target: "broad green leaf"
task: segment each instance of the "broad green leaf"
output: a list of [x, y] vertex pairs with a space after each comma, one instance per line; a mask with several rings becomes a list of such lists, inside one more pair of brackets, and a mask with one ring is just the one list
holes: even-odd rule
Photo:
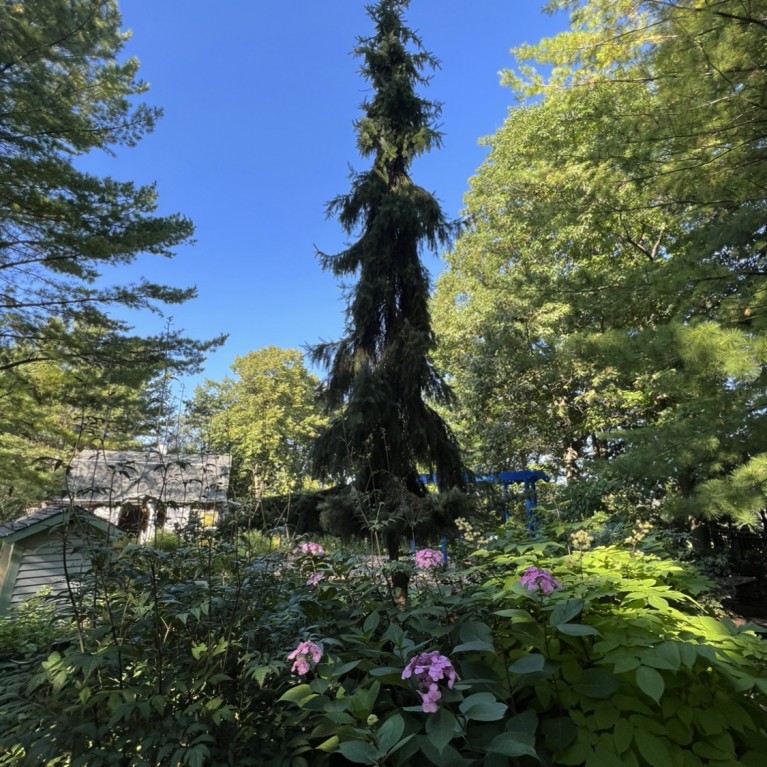
[[473, 640], [473, 641], [462, 643], [453, 648], [453, 653], [480, 652], [493, 652], [494, 650], [492, 644], [479, 640]]
[[604, 670], [596, 668], [591, 668], [583, 671], [579, 678], [571, 687], [578, 693], [589, 698], [607, 698], [618, 689], [619, 685], [618, 681]]
[[691, 620], [691, 623], [701, 628], [705, 633], [707, 639], [717, 639], [732, 636], [732, 632], [723, 622], [708, 616], [697, 616]]
[[553, 750], [561, 752], [573, 742], [577, 734], [577, 727], [569, 717], [565, 716], [544, 720], [542, 726], [542, 730], [547, 743]]
[[556, 628], [560, 633], [571, 636], [595, 636], [599, 635], [599, 631], [595, 628], [591, 626], [583, 624], [569, 624], [560, 624], [556, 625]]
[[[422, 735], [417, 737], [417, 741], [420, 751], [430, 762], [438, 767], [469, 767], [474, 763], [461, 756], [459, 752], [449, 744], [441, 751], [438, 751], [430, 739], [428, 735]], [[413, 764], [419, 764], [419, 767], [423, 764], [422, 760]]]
[[543, 671], [546, 661], [545, 655], [540, 654], [531, 654], [514, 661], [509, 667], [509, 672], [516, 674], [526, 674], [539, 673]]
[[358, 659], [350, 661], [344, 663], [331, 666], [332, 673], [334, 678], [340, 677], [355, 669], [360, 664], [361, 660]]
[[537, 623], [513, 623], [509, 631], [512, 636], [523, 644], [531, 645], [542, 652], [545, 652], [545, 637], [543, 627]]
[[619, 693], [613, 696], [610, 702], [619, 709], [626, 712], [634, 712], [646, 715], [651, 717], [655, 714], [656, 709], [649, 707], [634, 691], [634, 694], [623, 694]]
[[695, 646], [691, 644], [684, 642], [678, 644], [678, 648], [682, 665], [689, 668], [693, 667], [697, 658], [697, 652]]
[[286, 691], [277, 701], [294, 703], [300, 706], [311, 699], [317, 697], [317, 694], [313, 692], [308, 684], [301, 684]]
[[494, 651], [492, 630], [485, 624], [480, 622], [472, 621], [461, 625], [459, 632], [459, 636], [462, 643], [453, 648], [453, 652], [467, 652], [471, 651], [480, 652], [490, 652]]
[[307, 708], [311, 710], [321, 711], [326, 718], [337, 725], [349, 725], [354, 723], [354, 718], [345, 711], [329, 709], [327, 705], [323, 702], [318, 701], [318, 705], [315, 706], [308, 702]]
[[684, 747], [689, 746], [696, 734], [694, 729], [684, 724], [678, 717], [673, 717], [665, 721], [666, 731], [670, 740]]
[[363, 631], [367, 634], [372, 634], [380, 623], [381, 617], [380, 613], [376, 610], [369, 614], [365, 620], [363, 624]]
[[403, 717], [399, 714], [395, 714], [380, 726], [377, 731], [377, 741], [380, 751], [386, 754], [390, 752], [400, 740], [404, 731], [405, 725]]
[[534, 618], [528, 611], [517, 608], [513, 608], [511, 609], [506, 609], [495, 611], [494, 614], [499, 617], [516, 619], [519, 622], [534, 622]]
[[266, 679], [269, 674], [275, 670], [267, 666], [257, 666], [250, 669], [251, 678], [256, 681], [259, 687], [263, 687]]
[[666, 656], [656, 653], [656, 648], [652, 647], [640, 654], [640, 657], [642, 665], [658, 669], [670, 670], [675, 671], [679, 669], [680, 665], [679, 657], [676, 662], [672, 659]]
[[585, 763], [593, 753], [593, 749], [588, 741], [588, 736], [583, 732], [579, 732], [580, 737], [576, 736], [576, 740], [567, 748], [565, 752], [557, 757], [557, 765], [580, 765]]
[[330, 753], [338, 750], [339, 740], [339, 735], [333, 735], [323, 742], [316, 747], [319, 750]]
[[[655, 649], [656, 650], [655, 657], [665, 659], [669, 665], [665, 667], [672, 670], [679, 670], [682, 665], [682, 658], [680, 650], [680, 645], [685, 646], [681, 643], [676, 641], [665, 641], [658, 645]], [[653, 665], [648, 663], [645, 660], [646, 665]], [[655, 668], [660, 668], [656, 664]]]
[[400, 647], [404, 638], [404, 633], [401, 627], [397, 624], [393, 622], [390, 622], [388, 627], [381, 638], [381, 643], [390, 642], [396, 647]]
[[642, 691], [658, 703], [659, 703], [665, 689], [665, 683], [662, 675], [653, 668], [646, 666], [640, 666], [636, 672], [636, 680], [637, 684]]
[[487, 753], [500, 754], [509, 757], [517, 757], [526, 755], [538, 758], [534, 746], [534, 739], [521, 733], [511, 732], [506, 732], [500, 734], [494, 738], [486, 748]]
[[374, 765], [378, 763], [378, 759], [382, 755], [376, 747], [370, 743], [362, 741], [355, 740], [340, 742], [339, 750], [347, 760], [357, 764], [363, 764]]
[[567, 623], [580, 614], [583, 608], [584, 604], [583, 600], [571, 598], [564, 602], [557, 604], [553, 611], [551, 612], [549, 620], [550, 625], [555, 626]]
[[648, 604], [658, 610], [663, 611], [667, 611], [669, 608], [669, 604], [667, 600], [655, 594], [650, 594], [647, 599]]
[[642, 728], [636, 728], [634, 731], [634, 738], [638, 749], [643, 758], [653, 767], [674, 767], [674, 763], [667, 746], [664, 740]]
[[530, 708], [520, 714], [513, 716], [506, 721], [505, 726], [505, 730], [511, 732], [515, 732], [524, 734], [534, 738], [538, 727], [538, 716], [534, 709]]
[[437, 752], [442, 753], [449, 742], [460, 730], [455, 716], [446, 708], [440, 707], [437, 712], [429, 716], [426, 723], [426, 732], [430, 741], [433, 745]]
[[615, 652], [610, 654], [609, 660], [613, 663], [613, 673], [619, 674], [636, 669], [640, 664], [640, 660], [635, 654], [626, 652]]
[[634, 729], [632, 724], [627, 718], [621, 717], [615, 724], [613, 732], [613, 739], [616, 753], [621, 754], [628, 749], [633, 739], [633, 733]]
[[506, 704], [498, 701], [492, 693], [486, 692], [481, 692], [468, 696], [459, 706], [460, 710], [468, 720], [483, 721], [489, 722], [493, 721], [497, 721], [503, 718], [508, 708]]
[[612, 730], [617, 721], [621, 715], [619, 710], [609, 701], [600, 701], [594, 708], [591, 718], [594, 722], [597, 730]]
[[713, 736], [724, 732], [727, 725], [726, 720], [722, 715], [722, 713], [713, 708], [703, 708], [696, 712], [697, 726], [706, 736]]
[[365, 717], [372, 713], [373, 708], [381, 688], [381, 684], [376, 680], [368, 687], [358, 686], [347, 700], [347, 704], [348, 710], [361, 717]]
[[403, 667], [382, 666], [371, 669], [367, 673], [371, 676], [381, 679], [384, 684], [399, 684], [403, 686], [407, 684], [407, 680], [402, 680]]

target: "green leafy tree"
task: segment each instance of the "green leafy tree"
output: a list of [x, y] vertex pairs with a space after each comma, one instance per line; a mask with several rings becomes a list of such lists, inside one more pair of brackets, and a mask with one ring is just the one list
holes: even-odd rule
[[219, 383], [209, 381], [197, 389], [190, 405], [187, 422], [196, 433], [197, 447], [211, 452], [232, 453], [235, 477], [233, 488], [240, 497], [250, 496], [260, 500], [264, 495], [280, 495], [310, 488], [308, 450], [319, 430], [326, 422], [317, 399], [319, 380], [305, 368], [301, 352], [270, 346], [237, 358], [232, 366], [236, 378], [227, 378]]
[[[513, 111], [491, 144], [491, 155], [474, 180], [468, 202], [470, 228], [456, 249], [437, 300], [449, 315], [439, 333], [446, 339], [445, 362], [460, 392], [471, 391], [476, 412], [507, 410], [507, 422], [524, 438], [530, 434], [535, 453], [557, 457], [560, 466], [570, 448], [580, 470], [605, 472], [664, 502], [667, 511], [698, 518], [727, 515], [742, 524], [756, 524], [764, 507], [765, 406], [764, 219], [765, 204], [763, 23], [760, 3], [649, 2], [622, 0], [613, 4], [554, 2], [549, 7], [572, 10], [571, 31], [516, 52], [525, 66], [505, 78], [526, 103]], [[573, 433], [559, 440], [545, 421], [562, 412]], [[478, 445], [491, 444], [492, 430], [482, 418], [472, 432]], [[465, 370], [458, 365], [461, 345], [472, 350]], [[551, 66], [549, 78], [533, 67]]]
[[[448, 402], [451, 393], [429, 359], [434, 343], [428, 304], [429, 277], [420, 259], [421, 248], [435, 249], [447, 242], [452, 230], [435, 198], [411, 180], [409, 170], [414, 158], [439, 145], [441, 137], [433, 125], [440, 108], [417, 95], [416, 87], [428, 81], [422, 70], [436, 66], [435, 58], [423, 50], [420, 39], [404, 25], [403, 14], [409, 2], [382, 0], [368, 10], [375, 25], [375, 35], [361, 39], [354, 52], [363, 60], [362, 74], [372, 86], [373, 96], [363, 104], [364, 115], [356, 124], [359, 153], [374, 160], [370, 169], [353, 175], [351, 192], [334, 199], [328, 207], [349, 235], [356, 235], [358, 240], [338, 255], [322, 255], [323, 266], [338, 277], [358, 277], [348, 300], [346, 334], [340, 341], [320, 344], [313, 349], [313, 359], [326, 365], [329, 371], [323, 394], [329, 410], [339, 412], [313, 446], [315, 473], [340, 479], [354, 476], [361, 491], [382, 493], [384, 498], [401, 499], [403, 492], [419, 494], [419, 470], [435, 470], [442, 484], [448, 486], [462, 483], [462, 468], [456, 441], [433, 405]], [[389, 554], [395, 559], [399, 536], [394, 530], [389, 537]]]
[[[657, 211], [615, 212], [615, 205], [621, 198], [636, 199], [624, 175], [615, 170], [600, 180], [605, 192], [596, 194], [592, 169], [566, 164], [574, 145], [585, 153], [596, 150], [605, 137], [573, 121], [573, 110], [552, 97], [535, 106], [512, 110], [504, 126], [491, 141], [489, 158], [472, 180], [466, 202], [470, 223], [447, 258], [448, 270], [439, 281], [434, 301], [440, 345], [438, 354], [458, 393], [457, 429], [472, 448], [472, 464], [487, 471], [546, 461], [552, 470], [576, 477], [584, 456], [608, 457], [620, 448], [604, 435], [647, 414], [652, 402], [615, 387], [615, 361], [578, 353], [571, 342], [585, 333], [599, 335], [608, 327], [634, 328], [640, 323], [665, 320], [666, 303], [651, 291], [631, 290], [647, 282], [648, 263], [642, 252], [654, 246], [653, 238], [669, 228], [668, 216]], [[580, 114], [604, 108], [585, 92], [576, 104]], [[625, 294], [618, 290], [620, 278], [625, 278]]]

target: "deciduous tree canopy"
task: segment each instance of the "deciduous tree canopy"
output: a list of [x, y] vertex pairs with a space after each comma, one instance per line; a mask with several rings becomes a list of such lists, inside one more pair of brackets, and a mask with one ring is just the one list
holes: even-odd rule
[[[530, 66], [505, 77], [522, 101], [491, 142], [489, 158], [474, 178], [467, 201], [470, 227], [453, 252], [436, 298], [445, 362], [467, 407], [457, 420], [478, 451], [498, 460], [538, 459], [575, 472], [603, 467], [662, 501], [669, 510], [697, 516], [728, 514], [743, 523], [753, 523], [765, 505], [765, 362], [765, 275], [765, 181], [765, 3], [621, 0], [614, 2], [552, 2], [549, 7], [572, 11], [571, 31], [516, 52]], [[533, 66], [551, 67], [548, 77]]]
[[317, 397], [319, 380], [305, 368], [301, 352], [271, 346], [237, 358], [231, 369], [237, 378], [228, 378], [219, 383], [209, 382], [197, 389], [189, 411], [189, 424], [194, 427], [198, 436], [196, 448], [215, 453], [232, 453], [234, 476], [233, 488], [241, 497], [285, 494], [305, 489], [309, 486], [310, 470], [307, 453], [310, 445], [325, 422]]

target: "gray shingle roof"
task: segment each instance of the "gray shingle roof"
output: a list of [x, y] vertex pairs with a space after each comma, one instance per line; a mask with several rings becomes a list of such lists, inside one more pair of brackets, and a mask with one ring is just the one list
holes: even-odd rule
[[0, 539], [25, 538], [27, 533], [32, 534], [37, 531], [32, 528], [53, 526], [58, 522], [57, 517], [66, 514], [75, 514], [84, 521], [108, 528], [109, 524], [83, 509], [65, 505], [50, 505], [36, 510], [24, 516], [10, 522], [0, 525]]
[[226, 503], [231, 467], [231, 457], [227, 455], [202, 455], [196, 454], [168, 455], [153, 451], [99, 451], [87, 450], [80, 453], [73, 461], [67, 476], [66, 492], [75, 504], [103, 504], [140, 503], [147, 498], [180, 505], [218, 505]]

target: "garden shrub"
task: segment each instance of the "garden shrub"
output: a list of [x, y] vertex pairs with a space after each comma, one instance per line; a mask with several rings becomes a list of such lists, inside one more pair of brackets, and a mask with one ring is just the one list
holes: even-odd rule
[[208, 537], [169, 552], [129, 544], [99, 573], [84, 594], [99, 593], [94, 604], [80, 603], [81, 634], [69, 649], [38, 657], [35, 664], [7, 665], [0, 671], [0, 764], [142, 765], [262, 764], [256, 742], [275, 738], [274, 726], [282, 714], [274, 706], [275, 693], [261, 685], [278, 656], [277, 670], [284, 669], [283, 649], [300, 629], [303, 613], [296, 607], [291, 581], [280, 579], [278, 558], [246, 558], [247, 548]]
[[[260, 544], [208, 534], [167, 551], [128, 545], [98, 573], [82, 611], [80, 636], [70, 648], [0, 669], [0, 765], [137, 765], [241, 765], [290, 766], [362, 764], [398, 767], [536, 764], [634, 767], [760, 765], [767, 748], [765, 710], [767, 649], [755, 631], [707, 616], [696, 598], [711, 585], [691, 567], [641, 551], [646, 542], [595, 548], [585, 530], [557, 540], [528, 540], [510, 528], [462, 569], [445, 569], [435, 551], [382, 569], [377, 560], [330, 551], [310, 539], [258, 556]], [[405, 609], [392, 598], [387, 570], [404, 567], [413, 573]]]
[[[435, 580], [432, 570], [405, 612], [371, 610], [361, 625], [336, 633], [323, 633], [321, 622], [311, 627], [313, 640], [323, 651], [322, 660], [282, 699], [294, 707], [295, 722], [308, 731], [292, 742], [297, 764], [331, 764], [338, 753], [349, 763], [376, 765], [475, 765], [537, 764], [644, 767], [761, 764], [767, 745], [765, 705], [767, 690], [767, 648], [754, 630], [705, 615], [694, 597], [712, 586], [692, 568], [632, 548], [600, 547], [588, 552], [588, 536], [574, 539], [582, 548], [571, 553], [555, 541], [500, 542], [493, 551], [479, 552], [475, 568]], [[433, 676], [439, 693], [437, 711], [424, 685], [405, 671], [419, 657], [428, 679], [427, 654], [449, 660], [458, 677], [446, 685], [440, 671]]]

